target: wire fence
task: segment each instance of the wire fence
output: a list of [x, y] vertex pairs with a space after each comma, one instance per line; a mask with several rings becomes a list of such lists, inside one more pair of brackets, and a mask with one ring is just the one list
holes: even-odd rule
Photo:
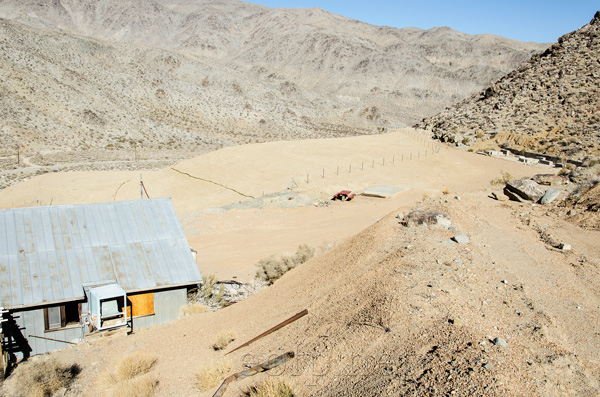
[[306, 173], [306, 177], [292, 177], [286, 188], [288, 190], [293, 190], [300, 187], [298, 183], [309, 184], [316, 179], [324, 179], [331, 176], [338, 176], [341, 174], [352, 174], [353, 171], [358, 172], [379, 167], [392, 166], [437, 155], [441, 152], [441, 146], [436, 142], [432, 142], [428, 136], [416, 131], [402, 131], [411, 137], [416, 142], [423, 144], [424, 148], [417, 150], [412, 150], [408, 153], [389, 154], [376, 158], [372, 158], [369, 160], [360, 160], [360, 162], [351, 162], [347, 164], [340, 165], [336, 165], [333, 171], [330, 166], [321, 168], [320, 172]]

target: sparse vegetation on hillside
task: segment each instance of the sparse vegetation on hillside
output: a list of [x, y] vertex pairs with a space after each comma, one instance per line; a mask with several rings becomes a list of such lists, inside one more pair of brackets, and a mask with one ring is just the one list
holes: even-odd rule
[[600, 119], [598, 112], [600, 93], [600, 74], [589, 71], [597, 70], [600, 57], [600, 13], [597, 13], [589, 24], [576, 31], [565, 35], [543, 53], [535, 55], [525, 64], [478, 93], [434, 116], [421, 121], [415, 127], [430, 130], [436, 139], [457, 145], [486, 145], [491, 144], [501, 147], [531, 151], [565, 159], [583, 161], [589, 156], [600, 157]]
[[154, 374], [149, 373], [158, 361], [156, 356], [146, 353], [135, 353], [125, 357], [119, 361], [111, 371], [104, 375], [103, 379], [110, 388], [111, 395], [127, 397], [148, 397], [154, 395], [157, 389], [159, 383], [157, 378]]
[[504, 185], [510, 180], [514, 178], [510, 173], [506, 171], [502, 171], [501, 174], [503, 176], [491, 180], [490, 183], [493, 186], [500, 186]]
[[269, 378], [251, 387], [243, 395], [250, 397], [296, 397], [302, 395], [297, 391], [297, 387], [293, 386], [289, 381], [285, 380]]
[[230, 330], [228, 331], [223, 331], [217, 334], [217, 335], [214, 342], [213, 341], [212, 348], [215, 350], [222, 350], [226, 348], [229, 344], [230, 343], [236, 339], [236, 333]]
[[230, 362], [226, 361], [219, 362], [221, 363], [205, 366], [201, 368], [196, 375], [196, 384], [198, 388], [201, 392], [205, 392], [216, 386], [223, 381], [226, 376], [230, 373], [232, 366]]
[[223, 298], [225, 291], [223, 286], [217, 286], [217, 279], [215, 275], [211, 274], [202, 277], [203, 283], [196, 289], [192, 291], [188, 294], [188, 305], [192, 306], [196, 308], [196, 312], [200, 312], [201, 308], [197, 307], [196, 303], [200, 303], [207, 309], [211, 311], [217, 310], [223, 307], [224, 302]]
[[52, 358], [41, 358], [20, 364], [16, 369], [10, 378], [7, 379], [0, 389], [0, 394], [9, 397], [48, 397], [53, 395], [70, 384], [76, 375], [81, 371], [77, 364], [69, 365], [65, 365]]
[[256, 264], [259, 268], [256, 275], [257, 278], [269, 284], [272, 284], [284, 274], [290, 270], [314, 257], [314, 248], [309, 247], [307, 244], [301, 244], [294, 255], [274, 255], [261, 260]]

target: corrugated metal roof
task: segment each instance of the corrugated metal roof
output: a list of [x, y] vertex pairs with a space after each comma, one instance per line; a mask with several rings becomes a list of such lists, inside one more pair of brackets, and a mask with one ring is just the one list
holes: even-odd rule
[[8, 308], [79, 299], [84, 297], [82, 283], [116, 280], [126, 292], [200, 282], [201, 277], [187, 241], [169, 198], [152, 199], [92, 204], [34, 207], [0, 210], [0, 306]]

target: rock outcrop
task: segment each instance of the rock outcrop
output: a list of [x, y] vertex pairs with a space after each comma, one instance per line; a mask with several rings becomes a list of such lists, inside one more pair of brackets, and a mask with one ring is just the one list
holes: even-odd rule
[[573, 160], [597, 159], [600, 153], [600, 11], [591, 22], [578, 30], [563, 36], [542, 54], [534, 55], [530, 61], [480, 92], [433, 117], [425, 119], [415, 126], [431, 131], [434, 137], [442, 141], [473, 147], [477, 149], [497, 146], [531, 151]]

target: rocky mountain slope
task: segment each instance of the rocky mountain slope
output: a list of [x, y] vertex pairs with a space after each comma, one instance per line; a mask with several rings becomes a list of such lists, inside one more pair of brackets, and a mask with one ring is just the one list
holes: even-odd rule
[[445, 27], [423, 30], [414, 28], [400, 29], [373, 26], [316, 9], [273, 9], [232, 0], [155, 0], [151, 1], [95, 0], [5, 0], [0, 2], [2, 60], [0, 60], [2, 129], [2, 146], [12, 153], [17, 142], [33, 151], [71, 149], [75, 150], [106, 149], [99, 157], [115, 159], [114, 148], [126, 148], [130, 158], [133, 145], [155, 150], [210, 150], [224, 145], [303, 137], [339, 136], [366, 132], [384, 126], [408, 125], [477, 90], [519, 65], [545, 46], [535, 43], [523, 43], [491, 35], [470, 36]]
[[[133, 146], [156, 149], [199, 149], [210, 150], [227, 145], [286, 138], [292, 134], [296, 137], [338, 136], [337, 127], [330, 127], [324, 122], [332, 113], [323, 113], [322, 108], [332, 108], [333, 104], [306, 90], [277, 82], [249, 82], [243, 74], [230, 69], [226, 73], [217, 67], [200, 63], [177, 54], [133, 44], [111, 43], [75, 36], [62, 32], [36, 30], [11, 21], [0, 20], [0, 46], [3, 56], [0, 60], [0, 111], [3, 121], [0, 138], [5, 149], [13, 150], [17, 144], [38, 151], [57, 149], [70, 149], [74, 150], [128, 148], [133, 150]], [[340, 134], [353, 133], [352, 127], [345, 127]]]
[[499, 145], [543, 153], [563, 158], [596, 162], [600, 152], [600, 11], [589, 24], [576, 31], [561, 37], [558, 42], [541, 54], [535, 56], [527, 63], [473, 96], [460, 102], [436, 116], [422, 120], [417, 126], [432, 131], [434, 136], [442, 140], [481, 148]]

